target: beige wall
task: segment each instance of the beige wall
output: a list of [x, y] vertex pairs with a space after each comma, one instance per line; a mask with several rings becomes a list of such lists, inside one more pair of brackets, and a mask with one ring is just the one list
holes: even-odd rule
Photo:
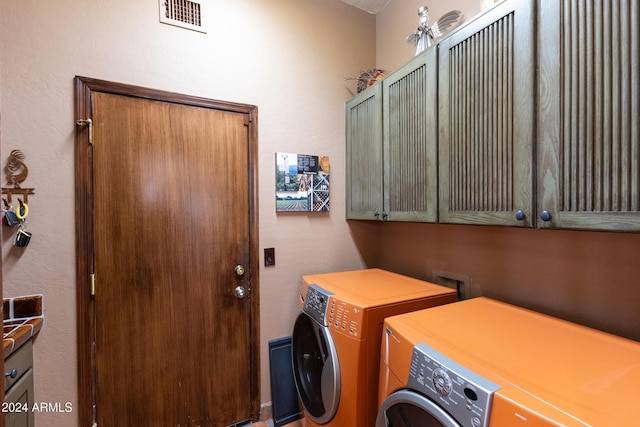
[[469, 277], [474, 296], [482, 294], [595, 328], [640, 341], [640, 289], [639, 285], [640, 265], [637, 261], [637, 249], [640, 245], [640, 234], [557, 230], [523, 229], [512, 227], [469, 226], [437, 224], [386, 223], [377, 225], [372, 232], [356, 230], [355, 235], [374, 233], [379, 239], [372, 244], [380, 249], [376, 252], [368, 252], [366, 260], [368, 264], [431, 281], [437, 272], [446, 272], [452, 275]]
[[[77, 403], [74, 201], [74, 126], [73, 77], [79, 75], [223, 100], [253, 104], [259, 107], [260, 248], [276, 247], [277, 266], [261, 269], [261, 307], [262, 401], [270, 401], [267, 341], [290, 334], [297, 310], [297, 298], [302, 274], [359, 268], [364, 266], [344, 218], [344, 105], [355, 85], [344, 81], [375, 65], [375, 17], [337, 0], [237, 0], [209, 1], [209, 31], [207, 35], [158, 24], [158, 1], [99, 1], [61, 0], [53, 2], [28, 0], [0, 2], [1, 128], [2, 166], [9, 151], [18, 147], [25, 153], [30, 174], [23, 186], [36, 188], [30, 202], [29, 230], [34, 234], [27, 250], [16, 250], [6, 235], [3, 244], [4, 297], [36, 293], [44, 294], [46, 322], [35, 344], [36, 401]], [[331, 213], [275, 215], [275, 151], [329, 155], [331, 162]], [[77, 413], [36, 415], [39, 426], [66, 427], [76, 424]], [[131, 214], [131, 206], [122, 206], [122, 214]]]

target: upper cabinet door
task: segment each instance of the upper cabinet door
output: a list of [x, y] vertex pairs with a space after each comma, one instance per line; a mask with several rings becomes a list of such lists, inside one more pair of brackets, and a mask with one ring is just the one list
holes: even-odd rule
[[531, 226], [533, 207], [533, 144], [535, 92], [535, 57], [533, 0], [510, 0], [499, 5], [469, 23], [442, 41], [439, 46], [439, 130], [440, 222], [453, 223], [511, 225]]
[[540, 85], [539, 90], [540, 109], [539, 114], [539, 211], [546, 211], [547, 221], [540, 221], [541, 227], [578, 228], [609, 230], [640, 230], [640, 56], [640, 7], [637, 0], [598, 1], [594, 0], [541, 1], [539, 24]]
[[383, 205], [382, 124], [382, 85], [378, 83], [360, 93], [349, 101], [346, 105], [346, 201], [346, 219], [376, 219]]
[[437, 216], [437, 88], [437, 49], [433, 47], [421, 53], [401, 68], [385, 78], [383, 82], [383, 125], [384, 193], [384, 216], [391, 221], [406, 221], [437, 222]]

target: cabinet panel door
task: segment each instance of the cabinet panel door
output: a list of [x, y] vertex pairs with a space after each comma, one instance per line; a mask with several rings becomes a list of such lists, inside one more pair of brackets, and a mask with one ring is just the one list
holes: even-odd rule
[[4, 401], [11, 405], [11, 410], [4, 414], [5, 418], [5, 427], [32, 427], [36, 424], [33, 410], [34, 402], [34, 390], [33, 369], [30, 368], [7, 392]]
[[637, 0], [602, 1], [598, 0], [541, 1], [539, 38], [540, 54], [540, 128], [539, 175], [540, 210], [547, 210], [551, 215], [551, 221], [541, 223], [543, 227], [580, 228], [611, 230], [640, 230], [640, 74], [638, 68], [640, 60], [640, 7]]
[[437, 49], [433, 47], [421, 53], [403, 67], [383, 80], [383, 105], [384, 189], [384, 209], [390, 221], [412, 221], [437, 222]]
[[441, 42], [439, 46], [439, 114], [440, 221], [451, 223], [518, 225], [530, 226], [533, 201], [532, 189], [534, 109], [534, 25], [533, 2], [529, 0], [512, 0], [501, 4], [475, 19]]
[[346, 219], [378, 219], [373, 213], [382, 211], [383, 199], [382, 133], [382, 85], [378, 83], [360, 93], [346, 104], [346, 204]]

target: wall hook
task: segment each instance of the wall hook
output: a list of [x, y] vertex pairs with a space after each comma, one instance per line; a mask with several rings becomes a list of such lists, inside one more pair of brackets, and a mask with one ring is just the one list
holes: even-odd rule
[[81, 119], [77, 120], [76, 125], [79, 126], [88, 126], [89, 136], [89, 144], [93, 146], [93, 136], [92, 119], [88, 118], [89, 119]]

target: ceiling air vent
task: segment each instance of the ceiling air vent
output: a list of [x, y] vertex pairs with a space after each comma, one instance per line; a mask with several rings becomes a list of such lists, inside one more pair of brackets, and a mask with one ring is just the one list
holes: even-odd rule
[[159, 0], [160, 16], [160, 22], [204, 33], [207, 33], [203, 22], [204, 10], [204, 1], [174, 0]]

